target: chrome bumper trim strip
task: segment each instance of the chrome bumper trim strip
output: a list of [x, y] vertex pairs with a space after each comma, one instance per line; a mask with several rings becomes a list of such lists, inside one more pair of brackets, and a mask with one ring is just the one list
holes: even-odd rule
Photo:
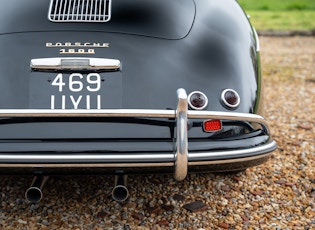
[[[108, 109], [92, 110], [66, 110], [58, 109], [54, 110], [46, 109], [0, 109], [0, 118], [10, 118], [21, 117], [25, 118], [38, 117], [53, 117], [57, 118], [68, 117], [103, 117], [127, 117], [150, 118], [176, 118], [176, 110], [158, 110], [136, 109], [118, 109], [112, 110]], [[254, 114], [231, 112], [203, 111], [192, 111], [188, 110], [187, 113], [187, 119], [214, 119], [227, 120], [242, 121], [258, 123], [264, 130], [269, 135], [269, 127], [267, 123], [264, 118], [258, 115]]]
[[[62, 164], [73, 165], [77, 164], [82, 166], [89, 165], [104, 165], [108, 167], [107, 165], [114, 165], [118, 166], [125, 165], [143, 165], [141, 164], [150, 165], [161, 164], [174, 165], [175, 160], [174, 157], [174, 153], [156, 154], [148, 154], [108, 154], [104, 155], [96, 154], [76, 154], [78, 155], [70, 154], [26, 154], [0, 154], [0, 162], [9, 162], [4, 165], [16, 165], [14, 164], [23, 165], [34, 164], [38, 167], [43, 164], [50, 164], [49, 162], [54, 162], [52, 164]], [[243, 149], [226, 151], [207, 151], [195, 153], [191, 152], [188, 156], [188, 165], [203, 165], [203, 162], [207, 161], [218, 160], [223, 157], [232, 161], [245, 157], [262, 155], [271, 152], [276, 149], [276, 144], [274, 140], [272, 142], [259, 146], [247, 149]], [[22, 164], [18, 162], [26, 162]]]
[[[136, 167], [134, 168], [143, 167], [174, 167], [174, 162], [168, 163], [90, 163], [92, 164], [86, 163], [81, 164], [77, 163], [37, 163], [39, 164], [32, 163], [18, 164], [14, 163], [10, 164], [9, 163], [5, 164], [0, 164], [0, 168], [7, 168], [5, 167], [14, 168], [26, 168], [24, 167], [31, 168], [131, 168]], [[188, 162], [188, 166], [214, 165], [218, 164], [233, 163], [239, 163], [252, 160], [259, 160], [259, 159], [271, 156], [273, 154], [270, 152], [265, 154], [261, 155], [240, 158], [219, 160]]]
[[22, 109], [12, 110], [0, 109], [0, 118], [31, 117], [54, 117], [58, 118], [69, 117], [126, 117], [149, 118], [171, 118], [176, 119], [177, 128], [176, 147], [176, 153], [162, 154], [136, 154], [112, 155], [108, 154], [104, 155], [69, 155], [71, 154], [63, 155], [31, 155], [13, 154], [15, 155], [0, 154], [0, 162], [11, 162], [15, 160], [19, 162], [31, 163], [38, 162], [39, 164], [53, 162], [67, 163], [65, 162], [88, 164], [95, 164], [108, 162], [104, 164], [118, 163], [140, 163], [138, 164], [153, 162], [152, 164], [157, 163], [168, 163], [173, 162], [175, 169], [174, 177], [178, 180], [183, 180], [187, 174], [188, 161], [194, 162], [199, 161], [209, 161], [217, 159], [223, 156], [228, 156], [229, 158], [242, 157], [247, 157], [250, 155], [257, 155], [273, 151], [276, 147], [276, 143], [273, 141], [267, 144], [249, 149], [244, 149], [227, 151], [201, 152], [188, 154], [188, 134], [187, 123], [188, 119], [212, 119], [229, 120], [251, 122], [259, 124], [265, 133], [269, 136], [269, 128], [267, 123], [262, 116], [253, 114], [229, 112], [197, 111], [188, 111], [187, 95], [185, 89], [178, 89], [177, 94], [178, 101], [177, 110], [157, 110], [135, 109], [121, 109], [109, 110], [105, 109], [99, 110], [48, 110], [34, 109], [26, 110]]

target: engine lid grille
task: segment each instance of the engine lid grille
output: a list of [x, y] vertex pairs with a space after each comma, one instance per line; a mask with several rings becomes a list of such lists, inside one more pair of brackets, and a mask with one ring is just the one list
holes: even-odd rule
[[48, 15], [48, 19], [53, 22], [108, 22], [111, 17], [111, 0], [51, 0]]

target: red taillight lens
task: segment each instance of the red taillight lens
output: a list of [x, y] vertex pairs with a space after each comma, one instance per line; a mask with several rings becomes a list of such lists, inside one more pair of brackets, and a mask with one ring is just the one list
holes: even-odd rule
[[203, 122], [203, 128], [204, 132], [213, 132], [218, 131], [222, 129], [222, 124], [221, 120], [208, 120]]
[[223, 91], [221, 95], [221, 99], [224, 105], [225, 106], [230, 109], [235, 109], [239, 106], [240, 102], [240, 97], [238, 93], [234, 90], [230, 89], [227, 89]]
[[190, 107], [191, 108], [197, 110], [201, 110], [206, 108], [208, 103], [208, 100], [205, 94], [199, 91], [194, 91], [188, 95], [188, 103]]

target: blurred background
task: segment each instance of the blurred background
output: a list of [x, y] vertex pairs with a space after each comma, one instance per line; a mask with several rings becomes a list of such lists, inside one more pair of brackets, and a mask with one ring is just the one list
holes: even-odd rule
[[237, 0], [251, 18], [251, 21], [257, 30], [310, 30], [315, 31], [315, 0], [283, 0], [279, 1], [273, 0]]

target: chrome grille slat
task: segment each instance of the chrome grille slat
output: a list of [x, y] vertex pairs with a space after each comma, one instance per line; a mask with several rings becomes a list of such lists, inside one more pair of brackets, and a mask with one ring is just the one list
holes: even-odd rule
[[[57, 12], [61, 12], [62, 8], [62, 6], [63, 0], [60, 0], [60, 1], [59, 5], [60, 3], [59, 7], [59, 11]], [[58, 19], [61, 20], [63, 19], [61, 18], [59, 18], [63, 16], [60, 14], [59, 13]]]
[[91, 1], [90, 14], [89, 15], [90, 19], [88, 20], [91, 20], [91, 15], [93, 15], [93, 5], [94, 1], [93, 0]]
[[[75, 7], [71, 7], [72, 11], [72, 15], [76, 14], [75, 13]], [[73, 5], [76, 5], [76, 2], [78, 1], [74, 0], [73, 3]]]
[[72, 7], [72, 3], [73, 2], [69, 1], [68, 6], [67, 19], [68, 21], [70, 18], [70, 16], [71, 12], [70, 14]]
[[48, 19], [53, 22], [106, 22], [110, 20], [111, 14], [111, 0], [50, 0], [50, 5], [48, 15]]
[[65, 0], [64, 6], [65, 6], [63, 9], [63, 15], [61, 16], [63, 16], [62, 20], [66, 20], [65, 17], [67, 17], [66, 11], [67, 9], [67, 0]]

